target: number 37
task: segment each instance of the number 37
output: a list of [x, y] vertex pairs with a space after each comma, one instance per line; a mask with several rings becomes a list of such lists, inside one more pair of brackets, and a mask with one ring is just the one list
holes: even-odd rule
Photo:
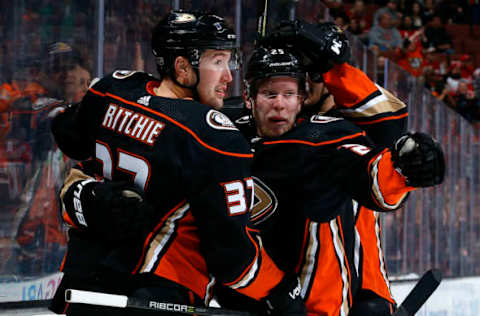
[[[144, 191], [146, 190], [150, 176], [150, 166], [148, 162], [145, 158], [123, 150], [119, 148], [117, 149], [118, 155], [118, 161], [116, 169], [131, 174], [134, 178], [134, 185]], [[103, 164], [103, 174], [106, 179], [112, 180], [112, 172], [113, 168], [111, 148], [107, 144], [97, 140], [96, 145], [96, 158]]]
[[[246, 178], [244, 181], [238, 180], [221, 184], [225, 193], [228, 211], [230, 216], [243, 214], [249, 211], [252, 207], [254, 203], [254, 196], [253, 192], [254, 186], [253, 178]], [[119, 148], [117, 149], [118, 157], [118, 161], [116, 169], [130, 174], [134, 177], [134, 181], [135, 185], [145, 191], [149, 181], [151, 168], [147, 160], [140, 156], [130, 153]], [[106, 144], [97, 140], [96, 145], [96, 158], [103, 164], [103, 174], [105, 178], [111, 180], [113, 168], [112, 155], [110, 147]], [[248, 202], [246, 197], [249, 196], [250, 200]]]

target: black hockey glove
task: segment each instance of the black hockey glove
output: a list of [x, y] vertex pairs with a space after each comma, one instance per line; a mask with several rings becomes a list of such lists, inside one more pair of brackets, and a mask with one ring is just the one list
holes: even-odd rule
[[397, 140], [392, 150], [392, 159], [395, 167], [402, 175], [406, 177], [406, 181], [407, 185], [415, 187], [427, 187], [439, 184], [443, 182], [445, 175], [445, 160], [443, 151], [439, 143], [430, 136], [423, 133], [418, 132], [414, 133], [408, 133]]
[[90, 232], [108, 241], [115, 241], [130, 240], [138, 237], [142, 237], [154, 226], [154, 210], [150, 205], [144, 202], [140, 192], [135, 188], [124, 182], [101, 182], [95, 181], [86, 183], [83, 181], [78, 181], [71, 186], [63, 198], [64, 205], [69, 214], [74, 214], [74, 219], [79, 225], [84, 227]]
[[349, 316], [391, 316], [395, 309], [395, 305], [385, 299], [378, 297], [379, 298], [374, 298], [358, 302], [354, 302], [354, 304], [348, 315]]
[[282, 280], [270, 293], [267, 297], [263, 299], [265, 306], [265, 315], [288, 316], [299, 315], [297, 316], [307, 315], [303, 300], [301, 298], [301, 286], [299, 280], [296, 276], [285, 276]]
[[279, 27], [264, 39], [260, 41], [261, 45], [274, 47], [290, 47], [296, 50], [302, 57], [305, 66], [312, 81], [319, 82], [322, 80], [321, 75], [329, 70], [336, 64], [342, 64], [350, 59], [351, 52], [349, 42], [343, 31], [336, 25], [332, 22], [328, 22], [317, 24], [312, 24], [302, 21], [296, 20], [294, 21], [282, 22]]

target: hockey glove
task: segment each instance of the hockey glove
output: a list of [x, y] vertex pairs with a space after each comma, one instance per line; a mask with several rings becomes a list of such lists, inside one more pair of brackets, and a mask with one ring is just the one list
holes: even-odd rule
[[312, 24], [296, 20], [281, 23], [279, 27], [270, 35], [260, 42], [263, 46], [280, 47], [285, 46], [290, 47], [296, 50], [298, 54], [302, 56], [303, 62], [312, 81], [317, 82], [321, 81], [321, 75], [329, 70], [336, 64], [342, 64], [350, 59], [350, 47], [349, 42], [346, 36], [340, 28], [332, 22], [328, 22], [317, 24]]
[[[140, 192], [136, 189], [124, 182], [101, 182], [95, 181], [84, 183], [87, 181], [78, 181], [71, 186], [63, 198], [64, 205], [71, 218], [75, 218], [80, 226], [84, 227], [90, 232], [99, 236], [107, 241], [115, 241], [130, 240], [137, 237], [143, 237], [153, 225], [154, 210], [151, 206], [144, 202]], [[80, 217], [78, 213], [82, 213]]]
[[359, 302], [355, 302], [353, 306], [348, 315], [351, 316], [366, 316], [364, 315], [373, 316], [391, 316], [395, 310], [395, 306], [390, 302], [380, 297], [374, 298], [368, 300], [364, 300]]
[[299, 280], [296, 276], [285, 276], [279, 284], [274, 288], [272, 290], [268, 296], [263, 300], [265, 304], [265, 315], [288, 316], [299, 315], [297, 316], [307, 315], [303, 300], [301, 298], [301, 286]]
[[445, 175], [445, 160], [443, 151], [439, 143], [430, 136], [423, 133], [417, 132], [415, 133], [408, 133], [397, 140], [392, 151], [392, 159], [395, 167], [402, 175], [406, 177], [406, 184], [415, 187], [427, 187], [439, 184], [443, 182]]

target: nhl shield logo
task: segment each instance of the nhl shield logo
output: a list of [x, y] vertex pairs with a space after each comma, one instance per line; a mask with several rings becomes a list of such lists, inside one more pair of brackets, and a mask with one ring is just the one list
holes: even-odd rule
[[238, 130], [235, 126], [226, 115], [218, 111], [214, 110], [209, 110], [206, 116], [206, 120], [208, 124], [209, 125], [213, 128], [223, 130]]

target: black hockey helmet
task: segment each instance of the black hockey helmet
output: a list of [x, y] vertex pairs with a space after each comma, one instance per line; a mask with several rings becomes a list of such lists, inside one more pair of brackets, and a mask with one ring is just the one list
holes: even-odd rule
[[270, 48], [260, 47], [255, 49], [248, 63], [245, 78], [246, 96], [249, 98], [255, 95], [257, 91], [259, 80], [277, 76], [285, 76], [297, 78], [300, 90], [305, 92], [306, 71], [298, 56], [291, 49], [285, 48]]
[[161, 75], [169, 74], [173, 66], [173, 62], [177, 56], [187, 57], [193, 67], [198, 67], [201, 55], [205, 49], [228, 50], [236, 51], [231, 60], [230, 67], [238, 67], [236, 35], [223, 18], [216, 15], [191, 11], [173, 10], [154, 27], [152, 35], [152, 50], [156, 60], [158, 70]]

